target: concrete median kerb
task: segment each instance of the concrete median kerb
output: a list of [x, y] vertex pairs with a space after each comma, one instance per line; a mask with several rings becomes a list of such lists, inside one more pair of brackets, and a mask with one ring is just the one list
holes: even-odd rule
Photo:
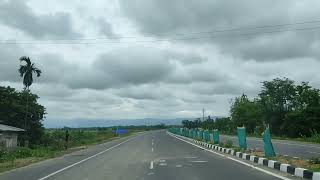
[[237, 152], [233, 149], [224, 148], [216, 145], [209, 144], [205, 142], [196, 140], [186, 137], [168, 132], [169, 133], [175, 136], [186, 139], [190, 140], [196, 144], [198, 144], [206, 148], [210, 149], [234, 156], [240, 158], [244, 160], [250, 161], [254, 163], [274, 169], [294, 175], [300, 177], [307, 179], [318, 180], [320, 180], [320, 172], [313, 172], [309, 170], [302, 168], [292, 166], [288, 164], [281, 163], [277, 161], [271, 160], [264, 158], [248, 154], [240, 152]]

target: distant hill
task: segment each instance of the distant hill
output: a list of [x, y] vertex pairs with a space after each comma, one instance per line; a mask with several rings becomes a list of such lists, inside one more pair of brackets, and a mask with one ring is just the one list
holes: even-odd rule
[[111, 120], [106, 120], [96, 119], [92, 120], [88, 119], [84, 119], [58, 120], [45, 120], [43, 125], [47, 128], [60, 128], [65, 126], [70, 127], [107, 127], [111, 126], [130, 125], [157, 125], [162, 123], [168, 125], [180, 125], [182, 120], [186, 119], [188, 118], [179, 118], [167, 119], [149, 118], [146, 118], [142, 119], [131, 119]]

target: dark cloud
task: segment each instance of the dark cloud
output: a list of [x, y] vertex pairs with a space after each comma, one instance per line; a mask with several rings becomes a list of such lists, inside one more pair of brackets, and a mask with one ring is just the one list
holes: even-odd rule
[[0, 55], [1, 53], [0, 62], [0, 81], [10, 81], [15, 82], [20, 80], [20, 76], [19, 75], [18, 70], [20, 63], [19, 58], [23, 55], [25, 54], [24, 50], [20, 47], [17, 45], [11, 44], [13, 45], [0, 44]]
[[[230, 54], [245, 59], [253, 59], [259, 61], [281, 60], [296, 57], [311, 57], [320, 58], [320, 54], [315, 49], [319, 48], [320, 38], [320, 32], [316, 31], [283, 32], [288, 29], [297, 29], [313, 27], [317, 27], [318, 24], [309, 25], [307, 24], [283, 27], [263, 28], [253, 28], [262, 26], [292, 23], [299, 21], [303, 21], [314, 20], [314, 17], [319, 17], [320, 13], [316, 7], [320, 7], [320, 3], [316, 1], [301, 5], [299, 1], [283, 0], [285, 1], [262, 1], [248, 0], [237, 2], [230, 0], [219, 1], [215, 0], [209, 0], [201, 1], [193, 0], [186, 2], [182, 0], [177, 0], [173, 2], [169, 0], [133, 0], [131, 1], [121, 0], [120, 3], [123, 13], [136, 24], [138, 29], [145, 35], [169, 39], [176, 38], [178, 34], [186, 34], [190, 37], [203, 37], [198, 40], [183, 40], [194, 43], [209, 43], [217, 45], [223, 53]], [[213, 33], [210, 34], [204, 33], [195, 34], [194, 32], [205, 32], [233, 28], [242, 28], [242, 30]], [[272, 31], [280, 31], [282, 32], [265, 33]], [[184, 38], [187, 36], [179, 36]]]
[[110, 38], [114, 38], [117, 39], [118, 37], [114, 32], [111, 24], [103, 18], [96, 18], [98, 19], [94, 19], [95, 24], [97, 27], [99, 33]]
[[155, 83], [162, 80], [170, 74], [174, 69], [174, 65], [170, 63], [165, 54], [146, 46], [147, 47], [139, 47], [125, 48], [114, 51], [100, 56], [94, 65], [97, 70], [105, 73], [109, 77], [113, 79], [113, 81], [131, 84]]
[[75, 32], [72, 26], [72, 22], [71, 17], [68, 13], [62, 12], [51, 14], [36, 14], [30, 6], [28, 6], [26, 1], [22, 0], [13, 0], [5, 1], [1, 0], [0, 3], [0, 22], [5, 25], [19, 30], [35, 38], [44, 38], [48, 37], [61, 38], [70, 38], [79, 37], [80, 35], [79, 33]]

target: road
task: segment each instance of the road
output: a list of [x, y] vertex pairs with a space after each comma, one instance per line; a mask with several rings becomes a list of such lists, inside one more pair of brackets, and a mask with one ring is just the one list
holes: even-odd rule
[[[61, 157], [45, 161], [19, 169], [0, 174], [0, 180], [92, 180], [181, 180], [204, 180], [208, 179], [227, 180], [233, 179], [242, 180], [254, 179], [257, 180], [269, 180], [278, 179], [275, 174], [268, 174], [256, 169], [214, 153], [203, 150], [188, 143], [171, 136], [163, 130], [149, 132], [131, 137], [124, 138], [96, 146]], [[280, 174], [282, 177], [287, 175]]]
[[[320, 157], [320, 145], [318, 144], [305, 143], [301, 142], [284, 140], [272, 140], [273, 145], [276, 153], [279, 154], [284, 155], [288, 155], [293, 157], [297, 157], [306, 159], [310, 159], [313, 157]], [[248, 148], [252, 149], [256, 148], [262, 150], [263, 150], [263, 142], [261, 138], [247, 137], [247, 142]], [[238, 145], [238, 138], [235, 136], [220, 135], [220, 139], [222, 142], [226, 142], [228, 140], [232, 140], [234, 145]]]

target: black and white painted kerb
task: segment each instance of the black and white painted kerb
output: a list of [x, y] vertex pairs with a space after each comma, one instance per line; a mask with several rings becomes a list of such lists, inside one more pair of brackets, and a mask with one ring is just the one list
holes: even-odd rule
[[186, 139], [194, 143], [209, 149], [215, 150], [223, 153], [232, 155], [242, 159], [250, 161], [257, 164], [265, 166], [284, 172], [289, 173], [293, 175], [307, 179], [318, 180], [320, 180], [320, 172], [313, 172], [309, 170], [302, 168], [292, 166], [288, 164], [284, 164], [277, 161], [271, 160], [269, 160], [265, 158], [259, 157], [252, 155], [240, 152], [236, 152], [235, 150], [227, 148], [223, 148], [219, 146], [211, 144], [205, 143], [206, 142], [196, 140], [168, 132], [169, 134], [180, 137], [181, 138]]

